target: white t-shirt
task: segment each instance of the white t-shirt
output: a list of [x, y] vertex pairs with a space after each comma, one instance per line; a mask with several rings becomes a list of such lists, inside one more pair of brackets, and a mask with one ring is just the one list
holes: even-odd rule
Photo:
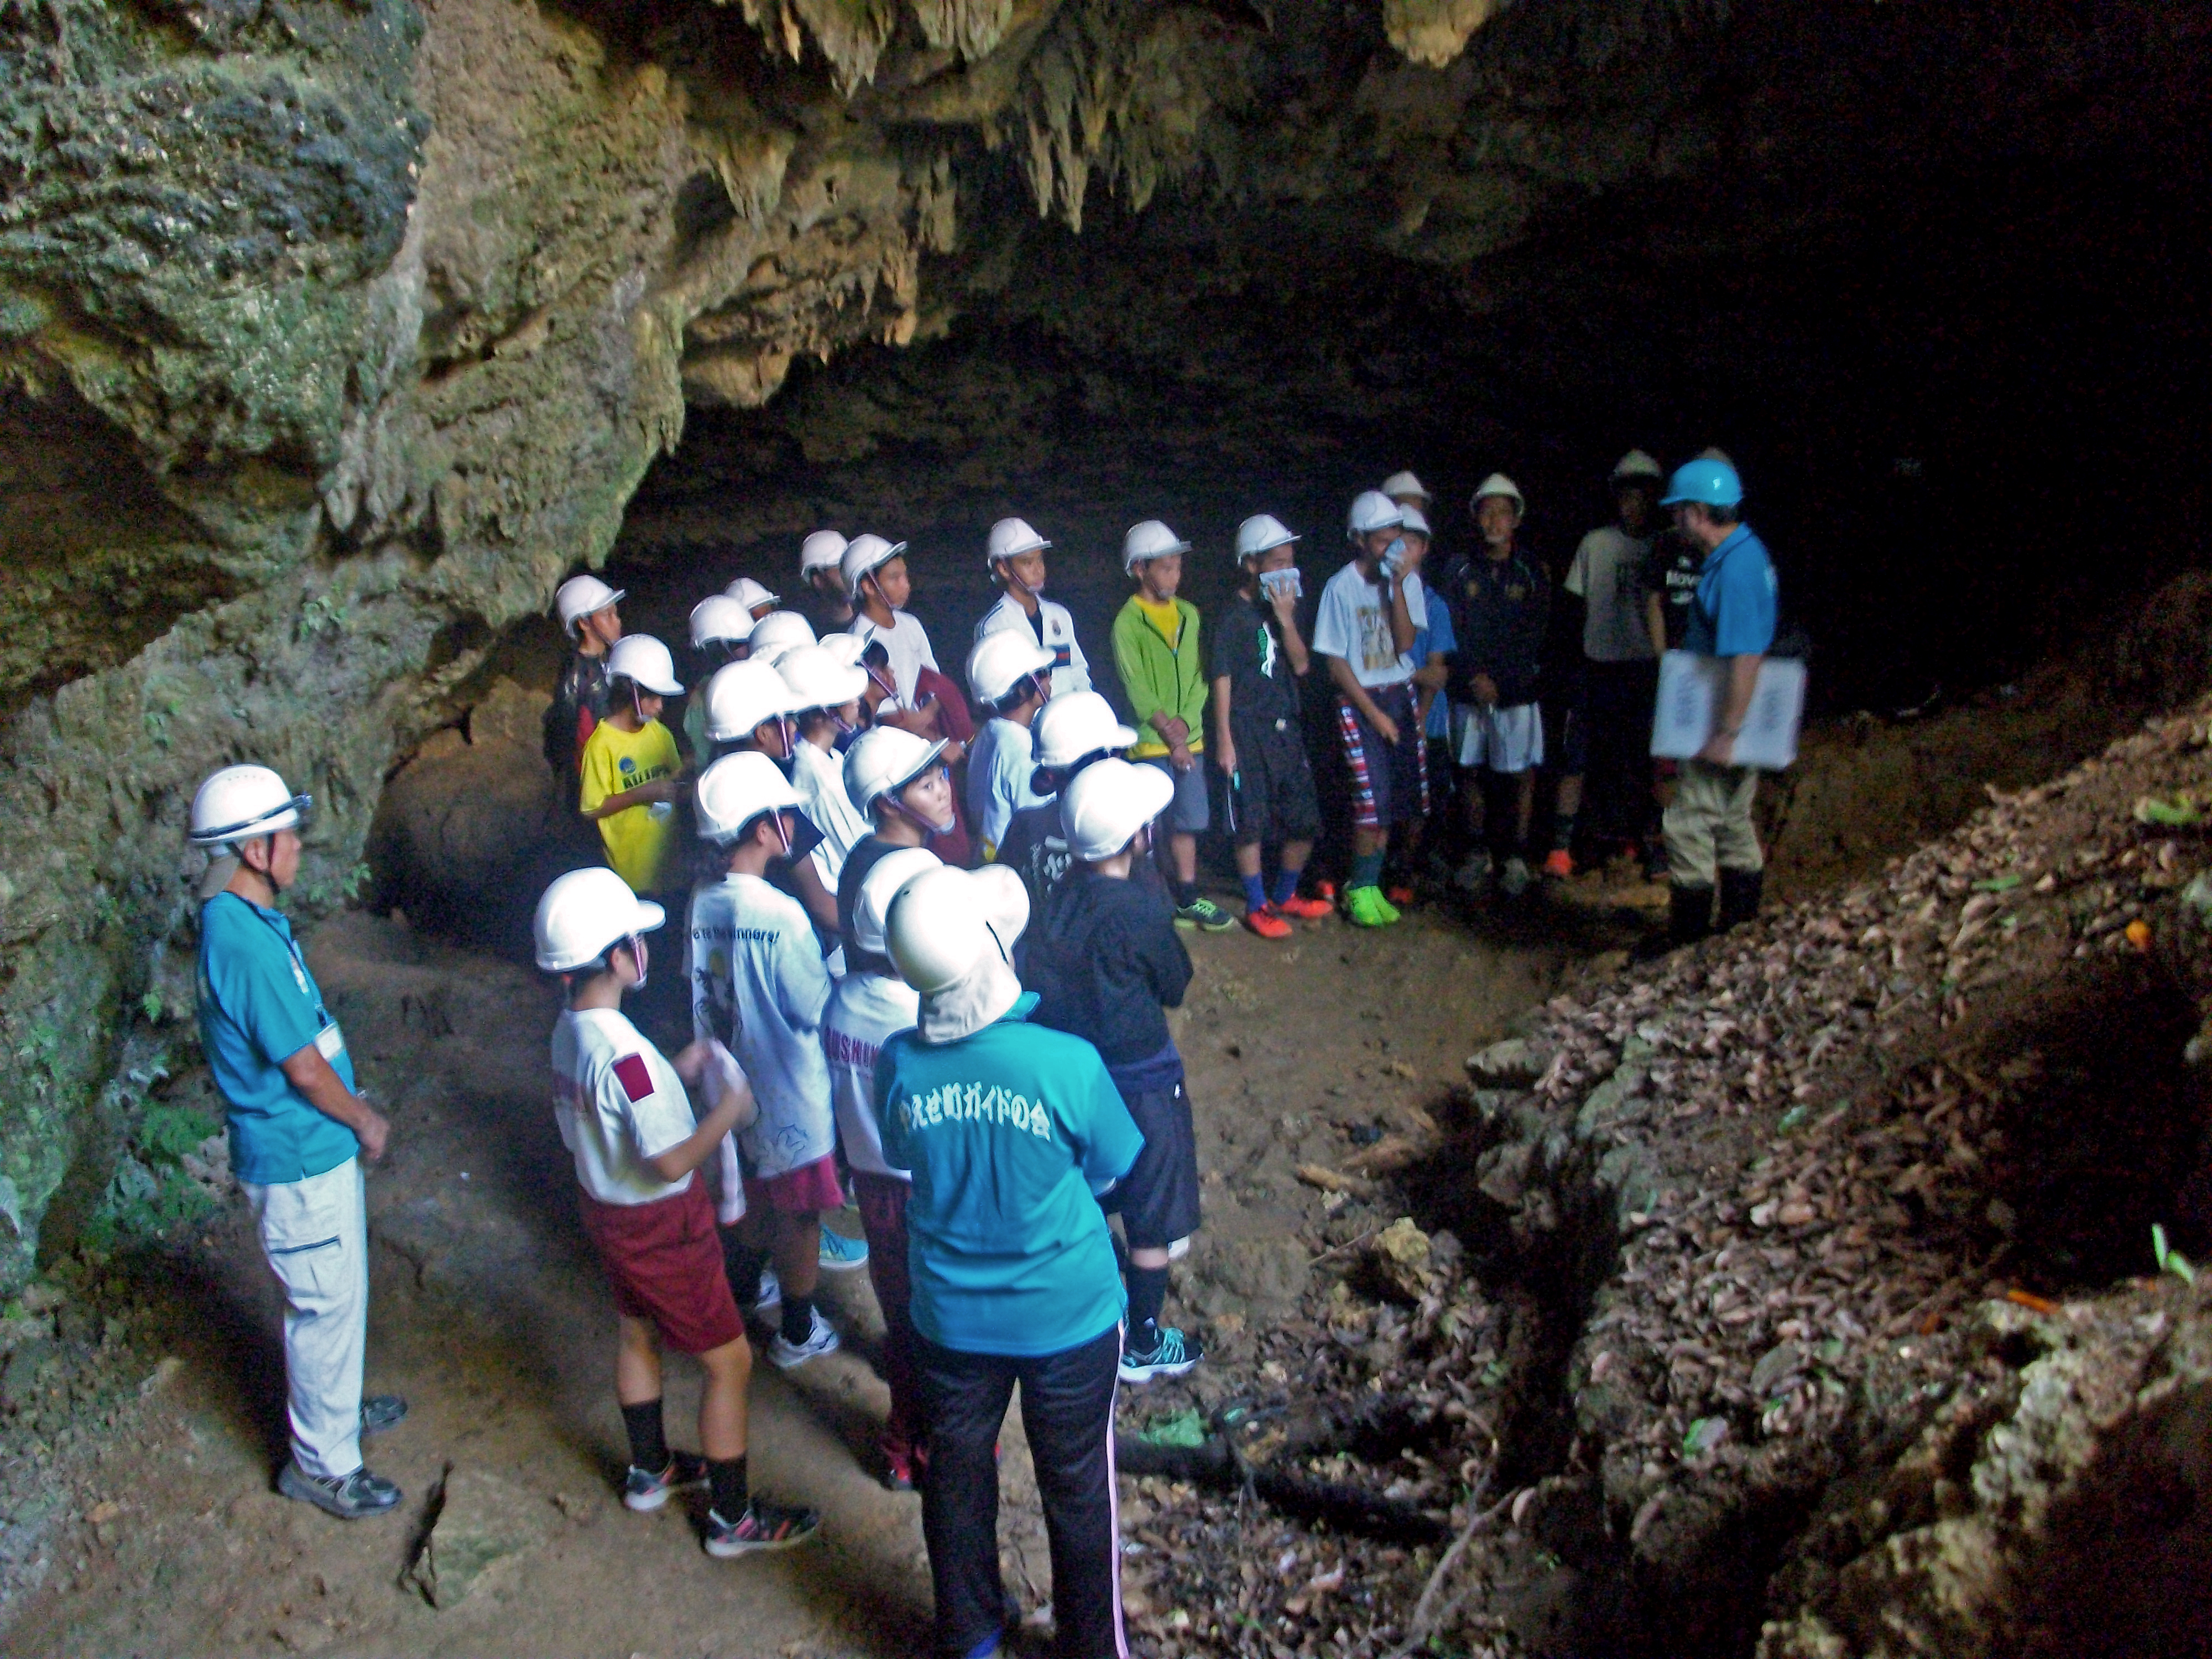
[[891, 1167], [884, 1158], [874, 1097], [874, 1071], [880, 1047], [891, 1035], [918, 1024], [919, 994], [898, 978], [874, 973], [855, 972], [842, 980], [833, 994], [823, 1023], [823, 1046], [827, 1054], [836, 1122], [849, 1165], [855, 1170], [910, 1180], [908, 1171]]
[[866, 641], [881, 641], [885, 647], [895, 690], [894, 700], [899, 708], [910, 711], [916, 708], [918, 676], [924, 666], [936, 671], [939, 667], [925, 629], [910, 613], [895, 611], [892, 628], [880, 628], [864, 614], [857, 612], [847, 632]]
[[801, 904], [757, 877], [733, 873], [694, 888], [690, 909], [694, 1035], [720, 1039], [738, 1058], [760, 1107], [757, 1121], [738, 1135], [750, 1175], [764, 1180], [830, 1156], [835, 1143], [828, 1075], [819, 1029], [832, 986], [811, 922]]
[[990, 633], [1017, 627], [1026, 628], [1042, 647], [1054, 652], [1054, 663], [1051, 672], [1051, 696], [1092, 690], [1085, 658], [1076, 638], [1072, 616], [1064, 606], [1040, 596], [1038, 617], [1034, 623], [1011, 594], [1002, 593], [995, 605], [976, 623], [972, 641], [978, 643]]
[[[1313, 650], [1346, 660], [1360, 686], [1371, 689], [1410, 682], [1417, 667], [1409, 653], [1399, 652], [1391, 632], [1389, 589], [1387, 580], [1379, 586], [1366, 580], [1356, 562], [1346, 565], [1325, 585], [1319, 603], [1312, 642]], [[1426, 616], [1426, 600], [1419, 575], [1410, 575], [1404, 583], [1404, 598], [1409, 617], [1417, 630]]]
[[871, 827], [853, 805], [843, 785], [841, 757], [803, 738], [794, 742], [790, 775], [803, 811], [824, 836], [811, 854], [827, 891], [835, 894], [844, 860], [854, 845], [871, 832]]
[[1583, 645], [1585, 657], [1598, 662], [1648, 661], [1655, 656], [1644, 615], [1645, 568], [1650, 542], [1632, 538], [1618, 527], [1610, 526], [1589, 532], [1578, 546], [1564, 585], [1566, 592], [1586, 601]]
[[984, 858], [994, 859], [1016, 811], [1042, 804], [1046, 799], [1033, 793], [1030, 781], [1034, 769], [1031, 730], [1018, 722], [994, 715], [976, 735], [969, 761], [968, 808], [981, 839]]
[[673, 1183], [662, 1182], [647, 1162], [689, 1139], [697, 1125], [685, 1088], [668, 1062], [619, 1011], [609, 1009], [564, 1010], [554, 1028], [550, 1046], [556, 1120], [563, 1143], [573, 1155], [579, 1184], [592, 1198], [611, 1206], [638, 1206], [678, 1195], [690, 1185], [692, 1175]]

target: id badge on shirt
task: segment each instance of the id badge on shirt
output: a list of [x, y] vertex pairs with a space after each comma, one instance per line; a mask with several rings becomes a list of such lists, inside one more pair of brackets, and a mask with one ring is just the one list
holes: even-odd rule
[[314, 1046], [326, 1060], [334, 1064], [345, 1049], [345, 1044], [340, 1027], [334, 1022], [320, 1029], [314, 1041]]

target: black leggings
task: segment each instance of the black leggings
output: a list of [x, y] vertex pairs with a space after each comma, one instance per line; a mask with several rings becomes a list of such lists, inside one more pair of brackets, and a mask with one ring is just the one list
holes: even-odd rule
[[1057, 1653], [1064, 1659], [1127, 1659], [1119, 1583], [1119, 1546], [1112, 1450], [1114, 1405], [1122, 1337], [1118, 1326], [1076, 1347], [1032, 1358], [984, 1355], [951, 1351], [916, 1334], [919, 1379], [928, 1452], [921, 1515], [935, 1596], [935, 1650], [943, 1659], [962, 1659], [1000, 1628], [1005, 1605], [997, 1537], [999, 1484], [994, 1445], [1017, 1382], [1048, 1537]]

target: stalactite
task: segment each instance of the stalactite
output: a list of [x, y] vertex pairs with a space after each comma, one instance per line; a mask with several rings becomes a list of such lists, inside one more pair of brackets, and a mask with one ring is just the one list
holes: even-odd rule
[[1457, 58], [1474, 33], [1504, 9], [1510, 0], [1383, 0], [1383, 20], [1386, 34], [1392, 46], [1413, 63], [1441, 68]]
[[913, 0], [913, 6], [926, 39], [933, 48], [957, 50], [967, 61], [976, 61], [991, 52], [1004, 37], [1013, 16], [1013, 0]]

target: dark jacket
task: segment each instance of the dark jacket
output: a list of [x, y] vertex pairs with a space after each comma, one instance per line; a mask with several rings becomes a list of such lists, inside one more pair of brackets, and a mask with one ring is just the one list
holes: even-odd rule
[[1189, 957], [1174, 927], [1172, 909], [1158, 890], [1137, 880], [1108, 878], [1081, 872], [1071, 875], [1030, 938], [1022, 977], [1025, 988], [1040, 994], [1032, 1021], [1088, 1039], [1109, 1066], [1145, 1060], [1161, 1053], [1171, 1042], [1163, 1008], [1179, 1006], [1193, 974]]
[[609, 705], [609, 685], [605, 656], [588, 657], [573, 651], [557, 681], [553, 700], [544, 716], [544, 756], [556, 779], [567, 778], [572, 798], [584, 744], [596, 724], [605, 717]]
[[1451, 611], [1457, 647], [1449, 659], [1450, 697], [1460, 703], [1474, 702], [1473, 679], [1477, 673], [1487, 674], [1497, 685], [1500, 704], [1510, 708], [1536, 699], [1543, 671], [1550, 602], [1549, 585], [1539, 562], [1520, 551], [1506, 561], [1492, 560], [1486, 555], [1455, 558], [1443, 574], [1439, 586]]

